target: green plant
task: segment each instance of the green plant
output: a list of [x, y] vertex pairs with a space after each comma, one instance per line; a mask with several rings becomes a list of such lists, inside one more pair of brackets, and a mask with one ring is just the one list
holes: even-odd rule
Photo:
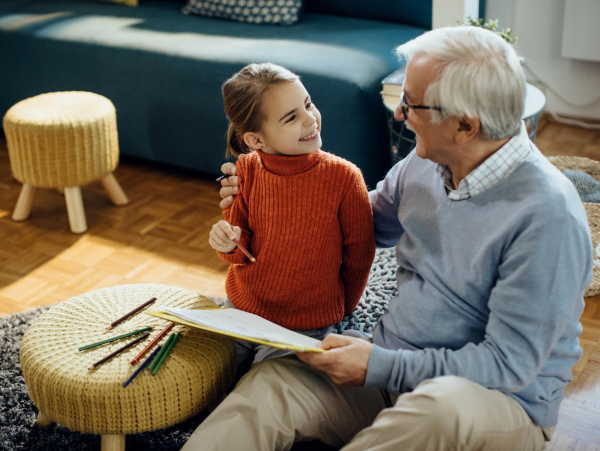
[[458, 24], [463, 25], [480, 27], [491, 31], [495, 33], [501, 37], [510, 44], [515, 44], [518, 39], [512, 35], [512, 31], [510, 28], [499, 30], [497, 30], [499, 26], [498, 24], [498, 20], [489, 20], [486, 24], [482, 18], [475, 19], [468, 17], [467, 24], [462, 20], [457, 21]]

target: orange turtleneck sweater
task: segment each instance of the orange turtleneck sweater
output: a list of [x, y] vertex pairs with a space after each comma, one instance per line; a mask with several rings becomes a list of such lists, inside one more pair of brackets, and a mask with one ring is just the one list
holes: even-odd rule
[[257, 260], [253, 264], [237, 247], [233, 254], [217, 253], [231, 265], [227, 276], [226, 289], [229, 298], [236, 308], [258, 315], [289, 329], [302, 330], [319, 328], [335, 324], [354, 310], [366, 285], [375, 250], [372, 212], [366, 187], [360, 170], [350, 162], [322, 151], [296, 156], [273, 155], [257, 151], [237, 159], [236, 170], [240, 183], [240, 190], [231, 208], [224, 211], [225, 220], [242, 229], [241, 243]]

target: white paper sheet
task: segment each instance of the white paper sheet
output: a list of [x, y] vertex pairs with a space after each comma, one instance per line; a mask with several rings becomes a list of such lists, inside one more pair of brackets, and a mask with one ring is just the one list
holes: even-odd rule
[[307, 346], [314, 347], [320, 341], [292, 331], [282, 327], [259, 316], [240, 310], [230, 308], [203, 310], [183, 309], [168, 307], [156, 307], [152, 310], [162, 311], [188, 321], [207, 327], [235, 334], [270, 342], [303, 347]]

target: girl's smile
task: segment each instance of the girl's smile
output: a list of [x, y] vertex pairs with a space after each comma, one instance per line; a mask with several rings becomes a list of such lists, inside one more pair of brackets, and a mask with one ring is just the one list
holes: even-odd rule
[[316, 127], [310, 134], [300, 139], [300, 141], [307, 142], [316, 140], [320, 138], [320, 134], [318, 129]]

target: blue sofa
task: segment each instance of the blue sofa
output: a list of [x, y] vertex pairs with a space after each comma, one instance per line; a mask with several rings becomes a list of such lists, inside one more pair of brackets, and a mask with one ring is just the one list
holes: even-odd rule
[[247, 63], [269, 61], [283, 65], [299, 74], [323, 116], [323, 148], [355, 163], [361, 168], [370, 187], [381, 179], [391, 164], [385, 114], [379, 93], [381, 79], [399, 66], [393, 52], [396, 46], [419, 35], [431, 27], [432, 3], [411, 0], [305, 0], [305, 10], [301, 21], [291, 26], [256, 25], [181, 14], [182, 0], [141, 0], [137, 8], [112, 3], [77, 0], [0, 0], [0, 115], [24, 98], [51, 91], [80, 90], [96, 92], [112, 100], [117, 110], [121, 154], [215, 174], [225, 160], [225, 138], [227, 125], [220, 90], [221, 83]]

